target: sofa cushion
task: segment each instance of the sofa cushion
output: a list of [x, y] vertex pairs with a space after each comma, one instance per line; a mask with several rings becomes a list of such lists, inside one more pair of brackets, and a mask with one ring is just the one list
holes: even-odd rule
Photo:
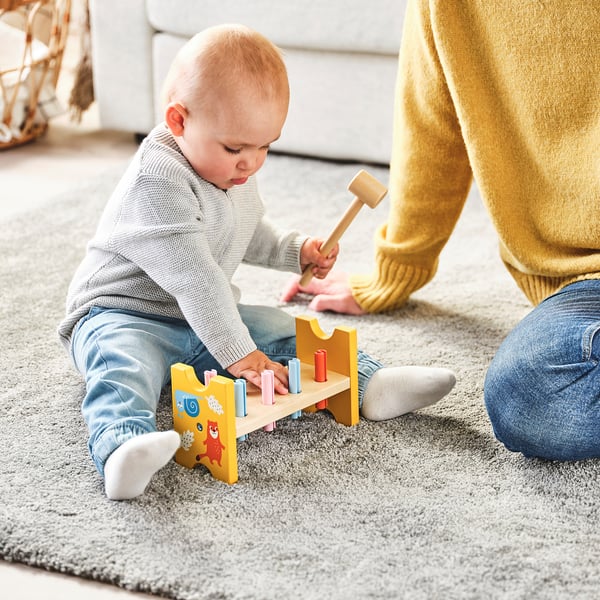
[[292, 48], [389, 54], [394, 55], [398, 52], [406, 3], [395, 0], [301, 0], [229, 0], [225, 2], [221, 0], [170, 0], [147, 0], [147, 15], [152, 26], [158, 31], [188, 37], [207, 27], [226, 22], [242, 23], [260, 32], [282, 48]]

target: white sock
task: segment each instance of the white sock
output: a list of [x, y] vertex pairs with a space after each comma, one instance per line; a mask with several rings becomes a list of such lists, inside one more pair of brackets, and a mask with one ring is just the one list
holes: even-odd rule
[[135, 498], [143, 493], [154, 474], [170, 460], [181, 444], [181, 438], [175, 430], [159, 432], [153, 432], [137, 436], [128, 440], [115, 450], [107, 459], [104, 470], [105, 484], [105, 491], [108, 498], [114, 500], [121, 500]]
[[413, 366], [382, 368], [375, 372], [369, 381], [363, 397], [363, 403], [361, 409], [361, 415], [367, 419], [377, 421], [391, 419], [433, 404], [450, 392], [456, 381], [454, 373], [448, 369]]

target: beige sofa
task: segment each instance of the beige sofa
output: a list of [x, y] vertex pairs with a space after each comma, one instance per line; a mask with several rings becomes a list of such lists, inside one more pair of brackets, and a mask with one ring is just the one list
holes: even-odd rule
[[161, 119], [159, 90], [169, 64], [179, 47], [196, 32], [214, 24], [230, 22], [243, 23], [265, 34], [283, 50], [290, 78], [291, 96], [289, 116], [281, 138], [274, 146], [274, 150], [323, 158], [388, 163], [391, 149], [392, 110], [398, 51], [405, 9], [405, 0], [198, 0], [91, 0], [90, 6], [95, 93], [102, 127], [145, 134]]

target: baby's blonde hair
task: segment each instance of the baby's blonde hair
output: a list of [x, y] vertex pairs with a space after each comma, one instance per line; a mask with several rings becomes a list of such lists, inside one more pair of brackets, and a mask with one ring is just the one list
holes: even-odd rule
[[267, 99], [281, 99], [287, 103], [289, 99], [289, 86], [286, 69], [281, 52], [274, 44], [261, 34], [245, 26], [228, 24], [211, 27], [197, 34], [182, 47], [174, 59], [164, 83], [162, 92], [163, 106], [175, 101], [183, 104], [190, 113], [219, 98], [220, 94], [228, 94], [240, 92], [258, 94]]

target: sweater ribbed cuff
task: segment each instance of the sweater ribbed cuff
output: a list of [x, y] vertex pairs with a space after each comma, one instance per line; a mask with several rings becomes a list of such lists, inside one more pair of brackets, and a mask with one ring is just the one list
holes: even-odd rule
[[298, 236], [290, 243], [287, 254], [288, 257], [284, 266], [286, 271], [298, 274], [302, 273], [301, 262], [301, 250], [303, 245], [309, 238], [309, 236], [304, 235]]
[[350, 285], [354, 298], [363, 310], [372, 313], [388, 311], [402, 306], [413, 292], [422, 287], [434, 277], [435, 269], [425, 269], [418, 266], [407, 264], [399, 264], [392, 258], [378, 255], [376, 272], [367, 276], [355, 275], [350, 276]]
[[258, 348], [252, 339], [249, 336], [239, 340], [235, 345], [219, 350], [214, 350], [213, 353], [214, 358], [218, 361], [221, 366], [225, 369], [234, 363], [240, 360]]

